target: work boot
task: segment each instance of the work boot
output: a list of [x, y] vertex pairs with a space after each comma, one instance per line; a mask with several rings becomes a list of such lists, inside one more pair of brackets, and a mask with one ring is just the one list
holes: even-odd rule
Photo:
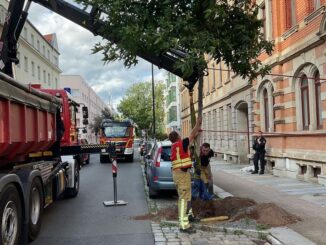
[[264, 171], [260, 171], [259, 174], [259, 175], [263, 175], [264, 173]]
[[191, 223], [195, 223], [200, 222], [200, 218], [194, 217], [193, 215], [189, 215], [188, 218], [189, 222]]
[[258, 174], [258, 171], [254, 171], [250, 174]]
[[193, 227], [188, 227], [190, 228], [182, 229], [180, 227], [180, 232], [189, 234], [193, 234], [197, 232], [196, 231]]

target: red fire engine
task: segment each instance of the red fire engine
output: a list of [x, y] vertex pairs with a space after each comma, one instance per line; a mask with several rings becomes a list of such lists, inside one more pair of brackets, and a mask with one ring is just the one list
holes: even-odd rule
[[[134, 155], [134, 145], [135, 129], [134, 125], [131, 121], [127, 120], [123, 121], [115, 121], [108, 119], [104, 119], [101, 124], [100, 137], [100, 141], [103, 145], [108, 142], [113, 142], [115, 145], [115, 150], [117, 159], [124, 159], [132, 163]], [[102, 163], [108, 162], [109, 158], [109, 154], [106, 149], [102, 149], [100, 157], [101, 164]]]

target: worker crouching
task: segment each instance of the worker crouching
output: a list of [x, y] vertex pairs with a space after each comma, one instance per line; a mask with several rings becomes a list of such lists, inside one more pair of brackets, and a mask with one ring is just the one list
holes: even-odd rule
[[190, 170], [192, 166], [192, 163], [189, 152], [189, 146], [196, 137], [199, 131], [201, 124], [201, 118], [198, 118], [195, 126], [188, 137], [181, 139], [180, 135], [175, 131], [174, 131], [169, 134], [169, 138], [172, 143], [171, 150], [171, 157], [173, 173], [173, 180], [176, 186], [179, 200], [178, 201], [178, 212], [180, 227], [180, 232], [191, 233], [197, 232], [191, 227], [188, 216], [193, 217], [192, 213], [191, 204], [191, 177]]

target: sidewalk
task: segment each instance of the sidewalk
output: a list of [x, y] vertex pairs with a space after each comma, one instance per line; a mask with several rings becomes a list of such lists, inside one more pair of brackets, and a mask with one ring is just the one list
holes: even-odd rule
[[[223, 161], [212, 159], [211, 164], [214, 184], [221, 188], [220, 190], [216, 189], [219, 194], [226, 197], [230, 193], [235, 196], [251, 198], [260, 203], [272, 202], [281, 207], [287, 211], [300, 217], [302, 221], [293, 225], [288, 227], [309, 239], [317, 244], [326, 244], [326, 240], [324, 238], [326, 223], [326, 187], [293, 179], [274, 176], [270, 174], [260, 175], [253, 175], [240, 170], [249, 165], [230, 164]], [[283, 236], [279, 232], [278, 236]], [[304, 244], [300, 242], [295, 244]]]

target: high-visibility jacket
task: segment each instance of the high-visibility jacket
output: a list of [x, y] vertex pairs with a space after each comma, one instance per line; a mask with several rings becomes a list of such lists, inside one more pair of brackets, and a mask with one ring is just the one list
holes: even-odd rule
[[173, 171], [174, 170], [182, 168], [191, 168], [192, 166], [192, 162], [188, 152], [185, 152], [183, 149], [182, 139], [172, 144], [171, 149], [171, 158]]

